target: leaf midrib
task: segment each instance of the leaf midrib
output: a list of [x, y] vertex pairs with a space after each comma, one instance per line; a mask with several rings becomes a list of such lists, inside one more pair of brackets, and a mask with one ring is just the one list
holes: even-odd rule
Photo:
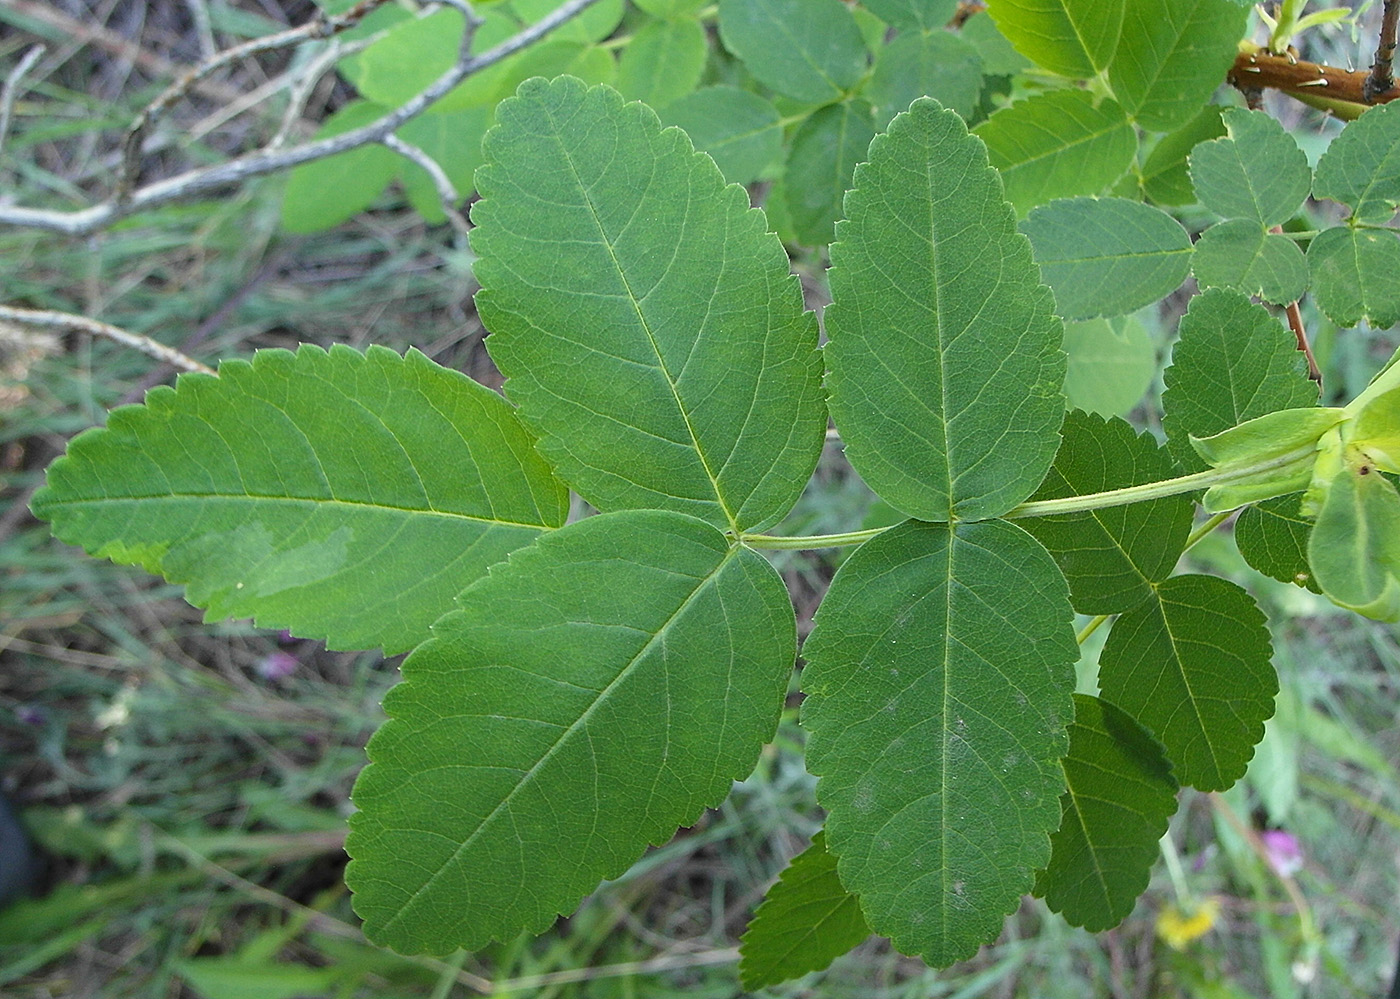
[[636, 654], [631, 657], [617, 674], [579, 715], [575, 721], [566, 727], [529, 770], [523, 773], [512, 788], [425, 882], [411, 893], [395, 914], [386, 921], [382, 929], [385, 934], [405, 916], [411, 906], [432, 889], [437, 880], [458, 863], [463, 855], [488, 827], [495, 823], [518, 793], [533, 782], [537, 773], [578, 733], [584, 730], [589, 719], [609, 699], [609, 695], [629, 678], [669, 630], [714, 582], [743, 548], [735, 543], [729, 547], [724, 556], [710, 573], [698, 579], [694, 588]]

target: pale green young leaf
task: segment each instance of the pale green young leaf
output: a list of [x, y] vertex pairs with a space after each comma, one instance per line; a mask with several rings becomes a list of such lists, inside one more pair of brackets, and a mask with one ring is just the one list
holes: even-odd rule
[[145, 405], [115, 409], [106, 428], [82, 433], [49, 471], [48, 485], [33, 498], [35, 514], [52, 522], [58, 538], [118, 562], [136, 564], [186, 586], [189, 602], [207, 609], [207, 618], [252, 617], [261, 625], [326, 639], [333, 648], [382, 648], [393, 654], [427, 639], [430, 624], [451, 607], [454, 597], [506, 554], [565, 521], [568, 494], [532, 449], [532, 439], [500, 396], [412, 350], [405, 358], [378, 346], [363, 355], [340, 345], [328, 353], [305, 345], [297, 352], [261, 350], [251, 362], [224, 361], [217, 378], [192, 373], [148, 394]]
[[826, 849], [824, 832], [818, 831], [808, 848], [790, 862], [756, 911], [740, 943], [739, 973], [744, 989], [755, 990], [826, 968], [832, 961], [865, 940], [871, 934], [856, 897], [843, 887], [837, 874], [837, 858]]
[[1342, 226], [1324, 230], [1309, 245], [1307, 255], [1314, 297], [1319, 308], [1339, 327], [1353, 327], [1365, 319], [1373, 328], [1386, 329], [1400, 322], [1400, 239], [1394, 231], [1353, 228]]
[[989, 161], [1002, 175], [1006, 197], [1021, 215], [1050, 199], [1100, 193], [1127, 171], [1136, 152], [1137, 138], [1121, 107], [1109, 99], [1095, 105], [1092, 95], [1080, 90], [1060, 90], [1036, 95], [998, 110], [973, 131], [987, 144]]
[[1157, 373], [1157, 350], [1142, 323], [1133, 317], [1120, 317], [1113, 320], [1096, 320], [1065, 324], [1064, 346], [1068, 359], [1064, 388], [1067, 405], [1103, 416], [1125, 416], [1140, 402]]
[[838, 861], [841, 883], [858, 896], [872, 930], [891, 937], [896, 947], [941, 967], [965, 957], [993, 938], [1050, 857], [1049, 836], [1060, 824], [1059, 798], [1065, 787], [1059, 760], [1068, 747], [1066, 729], [1072, 716], [1073, 664], [1078, 656], [1066, 586], [1052, 559], [1030, 536], [1005, 520], [950, 526], [910, 521], [890, 529], [856, 550], [839, 569], [804, 648], [802, 723], [809, 732], [806, 763], [819, 780], [817, 798], [828, 811], [827, 840]]
[[1304, 154], [1295, 141], [1276, 119], [1262, 111], [1230, 108], [1221, 113], [1227, 136], [1198, 144], [1189, 155], [1189, 172], [1200, 204], [1226, 219], [1252, 219], [1265, 228], [1290, 220], [1308, 196], [1313, 178]]
[[869, 162], [859, 166], [831, 252], [832, 303], [826, 311], [828, 385], [831, 409], [853, 466], [879, 495], [906, 514], [928, 520], [998, 517], [1030, 495], [1053, 460], [1063, 408], [1064, 355], [1050, 290], [1040, 284], [1028, 241], [1019, 232], [980, 142], [968, 134], [961, 119], [925, 97], [893, 120], [887, 133], [872, 142]]
[[784, 190], [787, 201], [788, 219], [800, 242], [810, 246], [825, 245], [831, 241], [836, 221], [842, 217], [845, 192], [850, 187], [856, 164], [864, 160], [877, 130], [871, 107], [865, 100], [853, 99], [821, 108], [804, 121], [793, 137], [787, 159]]
[[664, 129], [649, 107], [567, 77], [526, 82], [517, 97], [501, 105], [485, 143], [487, 165], [476, 174], [482, 199], [473, 209], [479, 313], [492, 333], [487, 345], [507, 380], [506, 391], [541, 437], [540, 450], [568, 482], [599, 509], [656, 507], [690, 513], [728, 529], [756, 529], [780, 520], [799, 495], [819, 456], [825, 430], [815, 318], [805, 311], [785, 252], [741, 187], [727, 186], [711, 158], [695, 152], [680, 129]]
[[444, 953], [543, 930], [607, 878], [622, 874], [650, 844], [660, 844], [726, 797], [734, 780], [747, 776], [776, 727], [795, 654], [795, 620], [782, 580], [761, 555], [728, 542], [716, 529], [687, 516], [661, 511], [626, 511], [583, 519], [520, 551], [461, 596], [461, 609], [436, 622], [433, 638], [404, 661], [402, 682], [384, 699], [389, 720], [368, 743], [370, 763], [356, 782], [346, 878], [370, 939], [404, 953]]
[[1189, 177], [1188, 156], [1197, 144], [1226, 134], [1219, 106], [1207, 105], [1196, 116], [1176, 130], [1162, 137], [1152, 149], [1142, 166], [1142, 190], [1145, 196], [1157, 204], [1171, 206], [1187, 205], [1196, 202], [1195, 190]]
[[1309, 276], [1307, 263], [1296, 242], [1281, 234], [1270, 233], [1255, 219], [1233, 219], [1213, 225], [1203, 233], [1195, 245], [1191, 268], [1202, 286], [1209, 288], [1225, 288], [1260, 297], [1270, 303], [1280, 305], [1295, 301], [1307, 290]]
[[[399, 106], [424, 89], [451, 67], [457, 56], [465, 25], [461, 12], [444, 6], [423, 17], [412, 17], [394, 26], [367, 48], [343, 62], [340, 66], [362, 97], [390, 108]], [[514, 32], [516, 24], [503, 13], [489, 12], [483, 25], [473, 40], [473, 52], [485, 51], [491, 41], [499, 42]]]
[[851, 11], [839, 0], [719, 0], [719, 32], [725, 48], [737, 57], [757, 80], [778, 93], [807, 104], [824, 104], [840, 100], [865, 74], [868, 50]]
[[1316, 581], [1324, 594], [1336, 604], [1381, 621], [1400, 621], [1400, 493], [1375, 467], [1346, 465], [1331, 482], [1315, 522], [1308, 546], [1308, 557]]
[[[300, 165], [291, 171], [282, 201], [281, 220], [284, 230], [295, 233], [309, 233], [331, 228], [365, 210], [377, 199], [399, 170], [400, 158], [381, 145], [373, 143], [329, 157]], [[386, 113], [388, 109], [358, 100], [346, 105], [330, 117], [317, 132], [316, 138], [323, 139], [368, 125]]]
[[1189, 437], [1207, 438], [1265, 413], [1316, 405], [1318, 397], [1317, 385], [1308, 379], [1306, 362], [1289, 330], [1263, 308], [1237, 292], [1214, 289], [1194, 298], [1180, 324], [1180, 337], [1173, 350], [1173, 361], [1164, 374], [1163, 423], [1174, 458], [1190, 472], [1207, 467], [1191, 445]]
[[1119, 38], [1127, 0], [989, 0], [988, 11], [1003, 35], [1024, 55], [1045, 69], [1071, 78], [1089, 78], [1108, 65], [1119, 45]]
[[1341, 408], [1312, 406], [1267, 413], [1208, 438], [1190, 437], [1191, 446], [1212, 467], [1246, 466], [1268, 463], [1273, 467], [1255, 473], [1240, 481], [1215, 484], [1208, 489], [1201, 501], [1204, 508], [1211, 513], [1224, 512], [1245, 504], [1281, 496], [1304, 489], [1313, 481], [1320, 441], [1345, 418]]
[[658, 109], [695, 90], [699, 83], [708, 55], [707, 39], [703, 26], [694, 18], [679, 17], [674, 19], [653, 21], [640, 27], [622, 53], [618, 68], [618, 88], [627, 99], [641, 100]]
[[[1151, 596], [1152, 585], [1167, 578], [1181, 556], [1191, 525], [1194, 506], [1188, 497], [1176, 496], [1133, 504], [1022, 520], [1017, 522], [1049, 550], [1067, 579], [1075, 611], [1086, 614], [1111, 614], [1126, 611]], [[1038, 500], [1092, 494], [1172, 477], [1172, 460], [1149, 434], [1137, 434], [1128, 423], [1074, 411], [1067, 414], [1062, 431], [1063, 440], [1051, 471], [1032, 498]]]
[[905, 32], [930, 32], [947, 24], [958, 10], [957, 0], [863, 0], [863, 6], [888, 24]]
[[1120, 2], [1123, 12], [1118, 42], [1107, 68], [1108, 81], [1118, 102], [1141, 127], [1167, 132], [1185, 125], [1208, 101], [1229, 70], [1244, 32], [1250, 8], [1233, 0], [1160, 0], [1152, 3]]
[[1052, 860], [1037, 878], [1035, 893], [1070, 923], [1097, 933], [1117, 925], [1131, 912], [1139, 895], [1146, 889], [1170, 817], [1176, 809], [1178, 786], [1162, 747], [1137, 721], [1112, 704], [1097, 697], [1074, 695], [1075, 717], [1069, 728], [1069, 750], [1062, 762], [1068, 788], [1062, 799], [1062, 825], [1052, 837]]
[[1178, 287], [1189, 273], [1192, 248], [1189, 235], [1177, 220], [1152, 206], [1120, 198], [1081, 198], [1058, 200], [1035, 208], [1020, 227], [1030, 240], [1043, 280], [1054, 289], [1058, 314], [1069, 321], [1124, 315], [1164, 298]]
[[1225, 790], [1243, 774], [1263, 731], [1263, 722], [1271, 715], [1278, 681], [1270, 662], [1271, 648], [1264, 617], [1250, 596], [1238, 585], [1212, 575], [1175, 575], [1156, 585], [1153, 597], [1116, 619], [1100, 655], [1099, 682], [1102, 697], [1123, 709], [1154, 733], [1165, 747], [1179, 781], [1202, 790]]
[[696, 148], [713, 156], [728, 183], [747, 184], [755, 180], [780, 159], [782, 148], [782, 130], [779, 113], [771, 102], [753, 93], [728, 85], [719, 85], [704, 88], [680, 98], [658, 112], [664, 123], [678, 126], [687, 132]]
[[[474, 189], [474, 171], [482, 163], [481, 141], [493, 118], [491, 108], [472, 108], [461, 111], [420, 115], [401, 126], [397, 132], [400, 138], [428, 154], [443, 170], [464, 202]], [[437, 224], [445, 220], [440, 198], [432, 179], [425, 170], [409, 161], [404, 161], [400, 178], [410, 203], [430, 223]]]
[[981, 56], [970, 43], [949, 31], [936, 30], [928, 32], [910, 31], [899, 35], [878, 50], [874, 70], [864, 93], [877, 106], [879, 122], [886, 122], [920, 96], [931, 96], [966, 119], [972, 115], [977, 106], [983, 83]]
[[1371, 224], [1384, 224], [1391, 219], [1400, 203], [1400, 104], [1390, 102], [1370, 109], [1345, 127], [1342, 133], [1334, 139], [1318, 162], [1313, 187], [1313, 196], [1337, 201], [1349, 207], [1356, 221]]
[[1242, 511], [1235, 522], [1234, 539], [1241, 555], [1252, 568], [1274, 579], [1307, 587], [1315, 592], [1320, 592], [1309, 566], [1306, 553], [1313, 523], [1300, 515], [1301, 493], [1294, 493], [1263, 501]]

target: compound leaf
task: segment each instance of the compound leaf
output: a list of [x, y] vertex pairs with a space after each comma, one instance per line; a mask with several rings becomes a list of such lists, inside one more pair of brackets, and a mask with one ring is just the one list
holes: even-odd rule
[[187, 587], [188, 601], [207, 610], [207, 618], [252, 617], [261, 625], [326, 639], [332, 647], [402, 651], [428, 638], [430, 625], [490, 566], [567, 517], [567, 493], [532, 449], [533, 440], [499, 395], [411, 350], [405, 358], [378, 346], [361, 355], [347, 347], [301, 349], [259, 351], [251, 362], [225, 361], [218, 376], [182, 374], [175, 388], [152, 389], [143, 405], [114, 409], [107, 427], [77, 436], [32, 503], [36, 514], [53, 522], [56, 536], [116, 562], [139, 565]]
[[1400, 321], [1400, 239], [1394, 231], [1341, 226], [1324, 230], [1308, 245], [1307, 258], [1315, 299], [1319, 308], [1338, 326], [1351, 328], [1366, 318], [1375, 329], [1386, 329]]
[[[1150, 596], [1152, 585], [1167, 578], [1180, 558], [1190, 529], [1194, 505], [1188, 497], [1180, 496], [1089, 511], [1025, 519], [1019, 523], [1051, 552], [1068, 582], [1075, 611], [1086, 614], [1112, 614], [1128, 610]], [[1149, 434], [1137, 434], [1128, 423], [1075, 411], [1067, 414], [1062, 430], [1063, 440], [1052, 469], [1032, 499], [1039, 500], [1091, 494], [1172, 477], [1173, 461]]]
[[1029, 535], [1005, 521], [950, 525], [906, 521], [863, 545], [841, 566], [816, 617], [817, 625], [804, 647], [802, 724], [808, 729], [807, 763], [819, 779], [818, 800], [828, 809], [827, 834], [844, 886], [858, 895], [872, 930], [891, 937], [900, 951], [920, 954], [936, 967], [951, 964], [992, 939], [1049, 858], [1049, 836], [1059, 825], [1064, 778], [1058, 762], [1067, 749], [1066, 728], [1072, 713], [1073, 664], [1077, 658], [1066, 586], [1051, 557]]
[[445, 953], [545, 929], [558, 914], [569, 911], [604, 878], [620, 875], [644, 851], [725, 798], [733, 781], [747, 775], [775, 730], [795, 655], [795, 620], [784, 586], [767, 560], [692, 517], [663, 511], [625, 511], [588, 518], [539, 539], [463, 594], [460, 609], [437, 622], [433, 638], [404, 661], [402, 682], [384, 700], [389, 720], [368, 743], [369, 764], [356, 783], [346, 879], [371, 939], [405, 953]]
[[1075, 717], [1069, 728], [1069, 751], [1062, 763], [1068, 788], [1062, 798], [1062, 825], [1052, 837], [1051, 863], [1038, 877], [1034, 892], [1070, 923], [1097, 932], [1114, 927], [1131, 912], [1138, 896], [1145, 890], [1171, 815], [1176, 809], [1178, 786], [1162, 747], [1140, 724], [1114, 705], [1099, 698], [1075, 694]]
[[1318, 162], [1313, 185], [1313, 196], [1337, 201], [1352, 209], [1354, 221], [1371, 224], [1384, 224], [1391, 219], [1400, 203], [1400, 106], [1392, 102], [1369, 109], [1346, 127], [1330, 144]]
[[1126, 5], [1125, 0], [989, 0], [988, 11], [1000, 30], [1018, 51], [1042, 67], [1060, 75], [1076, 78], [1092, 77], [1109, 63], [1117, 49]]
[[770, 889], [741, 939], [739, 971], [744, 989], [754, 990], [826, 968], [832, 961], [865, 940], [871, 934], [856, 897], [843, 887], [838, 877], [836, 856], [826, 850], [824, 832], [818, 832], [805, 851], [793, 859]]
[[719, 28], [724, 47], [742, 62], [755, 79], [776, 92], [807, 104], [824, 104], [840, 100], [865, 74], [868, 51], [853, 14], [840, 0], [721, 0], [719, 7]]
[[476, 175], [483, 199], [474, 208], [479, 311], [492, 334], [487, 344], [527, 422], [540, 432], [540, 450], [575, 489], [599, 509], [660, 508], [690, 513], [729, 530], [775, 523], [798, 497], [817, 460], [826, 431], [815, 318], [805, 311], [785, 252], [741, 187], [725, 185], [712, 159], [694, 152], [683, 132], [664, 128], [645, 104], [624, 104], [617, 92], [568, 78], [528, 81], [498, 110], [498, 124], [485, 138], [486, 165]]
[[1189, 171], [1200, 204], [1226, 219], [1252, 219], [1265, 227], [1279, 225], [1291, 218], [1308, 195], [1313, 179], [1304, 153], [1276, 119], [1263, 112], [1230, 107], [1221, 114], [1226, 136], [1196, 145], [1189, 157]]
[[1068, 406], [1105, 416], [1124, 416], [1140, 402], [1158, 372], [1157, 351], [1143, 324], [1132, 316], [1065, 324], [1064, 345], [1068, 358], [1064, 390]]
[[1248, 594], [1236, 584], [1214, 576], [1189, 574], [1173, 576], [1154, 586], [1154, 596], [1116, 619], [1100, 655], [1099, 683], [1102, 696], [1127, 711], [1163, 742], [1179, 781], [1202, 790], [1225, 790], [1242, 775], [1263, 732], [1263, 722], [1271, 715], [1278, 682], [1270, 662], [1271, 648], [1264, 617]]
[[1059, 315], [1068, 321], [1123, 315], [1161, 299], [1176, 289], [1188, 275], [1192, 248], [1189, 236], [1179, 222], [1157, 208], [1124, 199], [1085, 197], [1054, 201], [1034, 209], [1020, 227], [1030, 240], [1043, 280], [1054, 289]]
[[1138, 124], [1147, 129], [1168, 131], [1184, 125], [1206, 104], [1231, 67], [1248, 18], [1248, 7], [1233, 0], [1163, 0], [1148, 4], [1118, 0], [1123, 13], [1117, 43], [1106, 73], [1117, 101]]
[[695, 146], [713, 157], [729, 183], [747, 184], [755, 180], [780, 158], [782, 146], [782, 130], [779, 112], [771, 102], [753, 93], [728, 85], [717, 85], [699, 90], [678, 99], [659, 112], [664, 123], [680, 127], [687, 132]]
[[1109, 99], [1095, 105], [1091, 94], [1077, 90], [1062, 90], [1037, 95], [999, 110], [974, 130], [987, 145], [989, 161], [1002, 174], [1006, 197], [1022, 215], [1050, 199], [1099, 193], [1120, 177], [1132, 163], [1137, 144], [1136, 136], [1121, 107]]
[[1191, 471], [1207, 467], [1191, 445], [1189, 437], [1206, 438], [1269, 412], [1317, 405], [1317, 386], [1308, 379], [1306, 362], [1291, 332], [1260, 306], [1234, 291], [1212, 290], [1194, 298], [1180, 324], [1180, 337], [1174, 348], [1172, 365], [1164, 372], [1163, 427], [1169, 437], [1169, 447], [1178, 464]]
[[1308, 267], [1303, 254], [1294, 241], [1283, 235], [1266, 231], [1258, 221], [1247, 219], [1235, 219], [1218, 223], [1205, 231], [1195, 245], [1192, 268], [1200, 284], [1206, 287], [1235, 289], [1248, 295], [1256, 295], [1273, 304], [1286, 304], [1300, 298], [1308, 286]]
[[1053, 315], [1050, 290], [1040, 284], [1027, 239], [1015, 231], [1014, 218], [979, 141], [968, 135], [961, 119], [925, 97], [893, 120], [887, 133], [871, 143], [870, 161], [856, 169], [855, 186], [846, 199], [847, 219], [838, 224], [830, 274], [833, 303], [826, 310], [828, 384], [831, 409], [853, 466], [881, 497], [908, 515], [930, 520], [975, 519], [1003, 514], [1033, 492], [1053, 460], [1063, 408], [1061, 392], [1065, 368], [1060, 321]]
[[698, 20], [692, 17], [653, 21], [640, 27], [622, 53], [618, 68], [618, 88], [626, 98], [644, 101], [654, 108], [660, 108], [693, 91], [699, 83], [708, 55], [708, 46], [704, 29]]
[[802, 123], [792, 140], [787, 162], [784, 189], [786, 196], [789, 220], [796, 235], [804, 243], [813, 247], [831, 242], [836, 221], [842, 216], [843, 200], [858, 162], [863, 161], [876, 132], [871, 106], [863, 100], [853, 99], [819, 109]]
[[930, 96], [967, 119], [976, 110], [983, 83], [982, 58], [973, 45], [957, 35], [942, 29], [927, 32], [913, 31], [902, 33], [878, 50], [874, 70], [865, 92], [878, 109], [880, 122], [886, 122], [920, 96]]

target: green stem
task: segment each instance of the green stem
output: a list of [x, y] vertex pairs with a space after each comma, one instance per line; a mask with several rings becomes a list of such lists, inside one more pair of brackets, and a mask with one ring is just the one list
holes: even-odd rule
[[[1312, 442], [1283, 454], [1246, 465], [1226, 466], [1149, 483], [1096, 493], [1023, 503], [1003, 515], [1003, 519], [1017, 519], [1082, 512], [1159, 499], [1220, 485], [1248, 480], [1262, 473], [1274, 471], [1312, 458], [1316, 452], [1316, 444]], [[859, 545], [873, 538], [889, 528], [876, 528], [828, 535], [788, 537], [758, 534], [741, 535], [742, 542], [750, 547], [777, 550], [802, 550]], [[1211, 530], [1217, 524], [1209, 522]]]

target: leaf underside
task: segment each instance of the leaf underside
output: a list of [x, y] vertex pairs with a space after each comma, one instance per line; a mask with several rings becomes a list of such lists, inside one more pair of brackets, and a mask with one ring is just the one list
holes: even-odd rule
[[1027, 534], [1004, 520], [951, 526], [909, 521], [890, 529], [858, 549], [838, 570], [804, 650], [802, 725], [808, 730], [807, 767], [819, 777], [818, 800], [828, 809], [827, 842], [838, 857], [841, 883], [858, 895], [871, 928], [937, 966], [947, 966], [991, 939], [1049, 858], [1049, 835], [1059, 826], [1064, 777], [1058, 762], [1066, 750], [1076, 649], [1065, 582], [1047, 553]]
[[437, 622], [435, 637], [404, 661], [403, 680], [384, 701], [389, 720], [368, 743], [370, 762], [355, 785], [347, 877], [370, 938], [405, 953], [443, 953], [542, 930], [606, 878], [621, 874], [649, 844], [659, 843], [725, 797], [733, 780], [747, 776], [776, 725], [795, 654], [795, 620], [783, 583], [766, 560], [692, 517], [663, 511], [627, 511], [586, 518], [517, 553], [462, 596], [461, 609]]
[[568, 495], [532, 449], [533, 440], [500, 396], [412, 350], [405, 358], [378, 346], [363, 355], [341, 345], [326, 351], [307, 345], [296, 351], [260, 350], [251, 361], [224, 361], [218, 377], [182, 374], [176, 387], [150, 391], [145, 404], [113, 410], [108, 426], [76, 437], [34, 500], [35, 514], [52, 521], [57, 537], [119, 562], [137, 564], [187, 587], [187, 598], [210, 618], [252, 617], [260, 624], [327, 640], [333, 648], [383, 648], [393, 654], [427, 639], [431, 623], [451, 608], [456, 595], [512, 550], [530, 543], [543, 530], [564, 524]]

